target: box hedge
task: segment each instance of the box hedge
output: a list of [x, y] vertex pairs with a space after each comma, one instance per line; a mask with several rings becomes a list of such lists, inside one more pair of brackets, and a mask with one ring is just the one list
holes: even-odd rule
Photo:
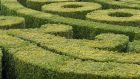
[[3, 52], [1, 48], [0, 51], [0, 79], [2, 79], [2, 74], [3, 76], [2, 72], [3, 68]]
[[129, 52], [133, 51], [137, 53], [140, 52], [140, 40], [134, 40], [134, 41], [129, 43], [128, 47], [128, 51], [131, 51]]
[[0, 16], [0, 29], [8, 29], [21, 28], [25, 28], [25, 19], [21, 17], [9, 16]]
[[101, 8], [101, 5], [96, 3], [82, 2], [62, 2], [60, 3], [53, 3], [42, 6], [42, 11], [45, 12], [56, 14], [66, 17], [78, 18], [83, 19], [84, 17], [87, 13]]
[[[46, 49], [41, 48], [37, 46], [36, 45], [15, 37], [4, 34], [2, 35], [0, 35], [0, 41], [4, 41], [0, 43], [0, 46], [4, 48], [6, 56], [5, 58], [9, 59], [7, 65], [8, 63], [8, 67], [7, 70], [9, 70], [7, 77], [11, 77], [11, 79], [16, 79], [14, 78], [21, 79], [62, 79], [60, 78], [69, 79], [78, 79], [76, 78], [85, 79], [103, 79], [108, 78], [113, 79], [115, 78], [120, 79], [139, 78], [139, 73], [140, 69], [139, 65], [135, 64], [120, 63], [114, 62], [96, 62], [89, 60], [84, 61], [80, 59], [74, 59], [73, 57], [67, 56], [60, 54], [55, 53], [57, 52], [49, 51]], [[35, 38], [34, 40], [37, 40], [34, 36], [36, 36], [35, 34], [31, 36], [29, 35], [31, 34], [27, 33], [24, 35], [27, 36], [29, 38]], [[20, 32], [19, 35], [20, 37], [22, 32], [23, 31], [19, 31], [16, 33]], [[40, 40], [41, 40], [41, 38], [37, 38]], [[13, 78], [11, 76], [12, 74]], [[10, 39], [5, 39], [8, 38]], [[14, 48], [13, 46], [14, 44]]]
[[86, 16], [89, 20], [100, 22], [113, 24], [116, 25], [128, 26], [132, 26], [139, 27], [140, 25], [140, 11], [139, 10], [131, 9], [109, 9], [107, 10], [100, 10], [88, 13]]
[[4, 12], [4, 14], [11, 15], [23, 16], [24, 17], [26, 21], [26, 25], [29, 27], [34, 26], [34, 27], [39, 26], [42, 24], [51, 23], [58, 23], [67, 24], [73, 26], [74, 30], [73, 31], [78, 35], [76, 35], [73, 37], [80, 38], [89, 38], [90, 35], [92, 39], [92, 36], [103, 32], [109, 33], [107, 32], [119, 33], [127, 35], [128, 35], [132, 38], [129, 40], [135, 39], [139, 39], [140, 37], [140, 35], [139, 28], [135, 27], [125, 26], [126, 27], [121, 27], [117, 25], [112, 25], [103, 23], [91, 22], [91, 21], [75, 19], [71, 18], [67, 18], [55, 15], [48, 13], [44, 13], [37, 11], [26, 8], [19, 3], [15, 0], [2, 0], [1, 2], [2, 4], [1, 9], [2, 7], [2, 12]]
[[[3, 63], [4, 71], [4, 78], [9, 79], [94, 79], [140, 79], [140, 56], [139, 52], [134, 52], [137, 48], [138, 44], [136, 44], [136, 48], [132, 48], [131, 45], [133, 46], [134, 38], [137, 42], [140, 38], [140, 31], [139, 27], [125, 26], [113, 25], [95, 22], [70, 18], [67, 18], [60, 16], [48, 13], [44, 13], [30, 9], [26, 8], [20, 4], [17, 0], [2, 0], [1, 10], [4, 15], [13, 15], [25, 17], [26, 23], [29, 27], [33, 26], [35, 27], [37, 26], [41, 28], [29, 29], [18, 29], [2, 31], [0, 35], [0, 47], [3, 48], [4, 60], [7, 61]], [[126, 53], [127, 46], [134, 49]], [[72, 37], [77, 38], [89, 38], [87, 39], [67, 39]], [[47, 23], [63, 23], [61, 24], [51, 24], [43, 25]], [[39, 26], [43, 24], [42, 28]], [[87, 40], [91, 38], [93, 40]], [[69, 25], [62, 25], [67, 24]]]
[[119, 8], [127, 8], [136, 9], [140, 9], [139, 2], [140, 4], [140, 1], [138, 0], [81, 0], [84, 1], [93, 2], [97, 2], [101, 4], [102, 4], [105, 9], [108, 8], [116, 8], [114, 9]]
[[[72, 26], [61, 24], [46, 24], [41, 26], [39, 31], [42, 32], [50, 34], [57, 35], [68, 38], [73, 38], [73, 30]], [[34, 29], [38, 31], [38, 27], [37, 29]]]
[[70, 2], [79, 1], [77, 0], [27, 0], [23, 2], [26, 2], [26, 6], [33, 9], [40, 10], [41, 10], [41, 6], [45, 5], [46, 4], [54, 3], [63, 2]]
[[[106, 62], [109, 61], [117, 62], [134, 63], [139, 63], [139, 53], [127, 52], [129, 53], [113, 51], [109, 51], [108, 52], [109, 46], [108, 49], [104, 49], [104, 45], [102, 46], [102, 42], [94, 41], [90, 41], [87, 44], [88, 40], [66, 39], [66, 38], [43, 33], [26, 30], [12, 30], [7, 32], [9, 33], [7, 34], [20, 38], [27, 40], [34, 43], [43, 48], [57, 53], [58, 54], [60, 54], [72, 57], [77, 58], [84, 60], [102, 61]], [[91, 43], [96, 43], [96, 42], [98, 43], [97, 46], [91, 45]], [[124, 45], [119, 45], [125, 47], [127, 44], [126, 45], [124, 41]], [[106, 44], [107, 46], [109, 42], [107, 40]], [[127, 36], [126, 38], [125, 38], [127, 43]], [[124, 38], [126, 36], [122, 37]], [[101, 36], [96, 36], [99, 37]], [[129, 58], [131, 57], [132, 59]], [[121, 37], [120, 39], [122, 39]], [[118, 42], [120, 42], [119, 40]], [[101, 45], [99, 45], [100, 43]], [[111, 48], [111, 45], [110, 46]]]

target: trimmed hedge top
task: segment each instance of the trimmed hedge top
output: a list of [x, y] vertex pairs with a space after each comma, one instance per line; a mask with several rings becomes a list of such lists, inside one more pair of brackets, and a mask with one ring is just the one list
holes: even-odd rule
[[[46, 25], [42, 25], [40, 29], [40, 32], [49, 33], [50, 34], [57, 35], [68, 38], [73, 38], [73, 31], [72, 26], [61, 24], [44, 24]], [[36, 29], [37, 31], [39, 30], [37, 29]]]
[[[140, 4], [140, 1], [138, 0], [87, 0], [88, 1], [93, 1], [98, 2], [102, 4], [104, 4], [102, 5], [106, 8], [127, 8], [140, 9], [139, 2]], [[82, 0], [84, 1], [86, 1], [84, 0]]]
[[[91, 48], [87, 48], [88, 46], [89, 45], [84, 46], [80, 45], [80, 42], [76, 40], [71, 40], [60, 37], [42, 33], [31, 30], [12, 30], [7, 33], [15, 37], [21, 38], [25, 40], [30, 41], [35, 44], [43, 48], [40, 48], [33, 46], [28, 47], [28, 46], [19, 50], [18, 48], [18, 50], [14, 56], [16, 66], [15, 66], [17, 74], [18, 73], [19, 73], [17, 77], [20, 78], [26, 78], [26, 79], [35, 77], [35, 79], [41, 78], [41, 79], [45, 78], [49, 78], [49, 79], [53, 78], [55, 79], [65, 77], [63, 78], [70, 79], [75, 78], [79, 78], [79, 77], [83, 79], [88, 78], [86, 79], [91, 79], [96, 78], [94, 79], [112, 78], [110, 79], [119, 78], [139, 78], [139, 65], [137, 65], [139, 62], [139, 54], [133, 53], [134, 54], [127, 53], [129, 54], [120, 54], [116, 52], [105, 51]], [[95, 38], [101, 39], [103, 38], [101, 34]], [[93, 58], [93, 60], [88, 60], [89, 58]], [[25, 69], [23, 68], [28, 68], [26, 67], [30, 67], [29, 69]], [[36, 73], [32, 73], [32, 74], [29, 72], [38, 72]], [[21, 73], [26, 72], [25, 75]], [[85, 57], [84, 62], [82, 59]], [[27, 75], [30, 74], [27, 78], [26, 74]], [[3, 43], [7, 44], [6, 42]], [[9, 52], [11, 51], [12, 52], [10, 49]], [[83, 74], [87, 73], [86, 74], [86, 75]], [[83, 40], [81, 43], [82, 44]], [[36, 48], [31, 48], [34, 47]], [[45, 51], [48, 50], [50, 51]], [[78, 58], [81, 57], [80, 59]], [[95, 60], [96, 62], [93, 61]], [[134, 63], [136, 64], [131, 64]], [[48, 75], [50, 76], [45, 76]]]
[[45, 5], [41, 8], [45, 11], [59, 12], [82, 12], [90, 10], [89, 11], [95, 10], [101, 8], [101, 5], [100, 5], [96, 3], [82, 2], [62, 2], [60, 3], [53, 3], [46, 5]]
[[[13, 53], [14, 60], [13, 62], [15, 62], [15, 68], [14, 68], [18, 74], [17, 78], [21, 78], [30, 79], [28, 78], [35, 79], [44, 79], [46, 78], [51, 79], [64, 78], [69, 79], [73, 78], [90, 79], [96, 78], [94, 79], [107, 78], [134, 78], [139, 75], [138, 72], [140, 71], [139, 69], [139, 65], [131, 64], [126, 64], [106, 62], [105, 63], [99, 62], [86, 61], [82, 61], [78, 59], [69, 58], [69, 57], [57, 54], [53, 53], [55, 52], [47, 51], [34, 45], [31, 44], [23, 47], [18, 47], [18, 50], [16, 51], [12, 51], [15, 49], [11, 49], [7, 51], [12, 54]], [[23, 72], [27, 72], [25, 73], [23, 75]], [[97, 76], [99, 75], [104, 75], [102, 76]], [[29, 69], [24, 69], [24, 68], [28, 68]], [[9, 62], [11, 63], [13, 61]], [[86, 74], [86, 75], [83, 74], [87, 73]], [[1, 36], [0, 37], [2, 40]], [[33, 73], [30, 72], [35, 72]], [[6, 43], [5, 41], [4, 43]], [[138, 76], [137, 78], [139, 78]], [[46, 76], [47, 75], [49, 76]]]
[[76, 18], [79, 16], [79, 19], [81, 16], [81, 19], [84, 15], [85, 14], [91, 11], [96, 10], [101, 8], [101, 5], [96, 3], [82, 2], [62, 2], [60, 3], [53, 3], [42, 6], [42, 11], [44, 12], [48, 12], [58, 14], [64, 16], [68, 17], [67, 16], [71, 17]]
[[140, 26], [140, 11], [139, 10], [131, 9], [109, 9], [107, 10], [100, 10], [89, 13], [88, 13], [86, 17], [91, 20], [100, 22], [109, 23], [117, 25], [124, 25], [127, 26], [125, 25], [132, 26], [136, 26], [134, 27]]
[[25, 19], [21, 17], [9, 16], [0, 16], [0, 29], [7, 29], [20, 28], [24, 28], [25, 26]]
[[[0, 48], [2, 48], [2, 54], [3, 52], [2, 60], [5, 61], [2, 66], [3, 70], [3, 77], [6, 79], [139, 79], [140, 77], [140, 34], [140, 27], [132, 25], [126, 26], [127, 24], [131, 23], [139, 25], [139, 19], [136, 19], [139, 15], [139, 11], [131, 9], [119, 9], [115, 10], [109, 9], [109, 13], [108, 15], [112, 18], [126, 18], [135, 16], [135, 20], [131, 22], [131, 19], [116, 19], [125, 22], [119, 22], [123, 25], [116, 25], [114, 21], [111, 26], [110, 24], [95, 22], [88, 20], [79, 20], [81, 19], [85, 19], [85, 15], [91, 11], [93, 11], [93, 8], [101, 9], [101, 5], [96, 3], [80, 2], [66, 2], [45, 4], [45, 5], [41, 7], [58, 11], [55, 13], [47, 11], [46, 13], [31, 9], [26, 7], [26, 2], [28, 7], [29, 5], [26, 0], [1, 0], [1, 9], [2, 15], [8, 15], [24, 17], [26, 26], [31, 28], [22, 29], [0, 30]], [[62, 12], [62, 10], [58, 10], [57, 7], [55, 8], [54, 4], [61, 4], [64, 3], [69, 3], [65, 4], [61, 8], [67, 9], [67, 12]], [[101, 12], [107, 10], [98, 10], [94, 9], [94, 13], [100, 12], [98, 16], [102, 17], [103, 20], [105, 15], [104, 13], [108, 13], [108, 12]], [[82, 5], [88, 6], [92, 10], [82, 11], [84, 10], [79, 11]], [[73, 9], [77, 12], [70, 12], [69, 8], [70, 9]], [[53, 7], [48, 8], [49, 5], [53, 5]], [[90, 4], [97, 4], [96, 6]], [[79, 19], [73, 19], [75, 18], [81, 18]], [[108, 19], [111, 20], [115, 19]]]
[[34, 9], [40, 10], [42, 8], [40, 7], [46, 4], [60, 2], [68, 2], [79, 1], [77, 0], [27, 0], [26, 3], [27, 7]]

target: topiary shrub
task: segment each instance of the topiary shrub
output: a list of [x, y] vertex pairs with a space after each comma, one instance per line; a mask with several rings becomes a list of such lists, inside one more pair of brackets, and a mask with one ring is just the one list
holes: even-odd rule
[[[61, 37], [48, 34], [44, 34], [44, 32], [40, 32], [40, 31], [37, 32], [33, 30], [10, 30], [12, 31], [7, 31], [8, 34], [13, 36], [12, 39], [14, 38], [15, 40], [15, 41], [22, 40], [20, 39], [16, 40], [16, 37], [21, 38], [27, 41], [29, 41], [39, 46], [35, 46], [31, 44], [23, 47], [24, 46], [19, 47], [15, 49], [10, 49], [9, 48], [8, 53], [13, 53], [13, 62], [15, 62], [15, 69], [17, 76], [17, 78], [36, 79], [41, 78], [41, 79], [45, 78], [52, 79], [58, 79], [63, 77], [67, 79], [76, 79], [80, 77], [82, 79], [86, 79], [84, 78], [90, 79], [94, 79], [92, 78], [98, 79], [111, 78], [109, 79], [119, 78], [117, 79], [126, 78], [139, 78], [139, 73], [138, 75], [139, 69], [139, 65], [137, 65], [139, 62], [139, 53], [126, 53], [122, 53], [104, 50], [95, 49], [85, 44], [81, 44], [86, 40], [76, 41], [78, 40], [66, 39], [62, 37]], [[105, 38], [110, 39], [115, 41], [116, 40], [110, 38], [113, 34], [104, 34], [96, 37], [99, 41], [103, 38]], [[6, 45], [8, 41], [5, 41], [2, 45], [0, 42], [0, 46], [7, 48], [13, 44], [12, 43], [12, 42], [7, 45]], [[1, 35], [0, 37], [2, 41], [4, 39]], [[121, 35], [117, 35], [117, 39], [118, 36], [121, 37]], [[125, 35], [124, 37], [126, 37], [128, 41], [128, 39]], [[130, 57], [132, 58], [134, 59], [130, 59]], [[106, 37], [111, 36], [108, 38]], [[124, 40], [123, 38], [120, 39]], [[99, 43], [102, 44], [102, 42]], [[7, 46], [9, 46], [8, 47], [4, 47]], [[111, 70], [110, 68], [111, 65]], [[125, 68], [126, 70], [123, 69]]]
[[2, 75], [3, 66], [3, 61], [4, 63], [3, 58], [3, 56], [2, 49], [0, 49], [0, 79], [4, 79], [2, 77], [3, 73]]
[[[4, 11], [4, 14], [9, 15], [9, 14], [13, 15], [20, 16], [24, 17], [26, 21], [26, 26], [31, 27], [35, 27], [39, 26], [43, 24], [50, 23], [58, 23], [67, 24], [73, 26], [74, 30], [73, 30], [75, 34], [74, 37], [77, 38], [91, 38], [91, 40], [93, 36], [98, 34], [99, 33], [109, 33], [107, 32], [119, 33], [127, 35], [131, 37], [130, 40], [135, 39], [139, 39], [140, 37], [140, 33], [139, 28], [135, 27], [125, 26], [126, 27], [121, 26], [121, 27], [117, 25], [112, 25], [103, 23], [99, 23], [85, 20], [81, 20], [77, 19], [69, 18], [59, 16], [48, 13], [44, 13], [34, 10], [29, 9], [25, 7], [21, 6], [21, 4], [15, 0], [5, 0], [7, 1], [2, 1], [2, 7], [1, 5], [2, 9], [2, 14]], [[17, 6], [14, 6], [15, 5]]]
[[129, 9], [111, 9], [107, 10], [100, 10], [93, 12], [87, 14], [86, 17], [90, 20], [100, 22], [108, 23], [117, 25], [130, 26], [136, 26], [134, 27], [139, 26], [140, 26], [140, 18], [139, 20], [140, 15], [140, 11], [139, 10]]
[[140, 41], [138, 40], [134, 40], [134, 41], [129, 43], [128, 47], [128, 51], [130, 52], [134, 51], [133, 52], [139, 53], [140, 51]]
[[38, 10], [41, 10], [41, 6], [45, 5], [46, 4], [52, 3], [63, 2], [70, 2], [79, 1], [77, 0], [27, 0], [26, 3], [27, 7]]
[[78, 18], [84, 18], [85, 14], [91, 11], [96, 10], [101, 8], [101, 5], [100, 5], [96, 3], [81, 2], [63, 2], [61, 3], [53, 3], [46, 5], [42, 6], [42, 11], [44, 12], [48, 12], [56, 14], [67, 17]]
[[[72, 26], [61, 24], [44, 24], [46, 25], [42, 25], [40, 29], [40, 32], [49, 33], [50, 34], [57, 35], [68, 38], [73, 38], [73, 31]], [[38, 30], [37, 28], [36, 30]]]
[[[140, 55], [139, 51], [135, 51], [138, 49], [140, 36], [140, 29], [138, 26], [134, 27], [130, 26], [115, 25], [103, 23], [95, 22], [87, 20], [83, 20], [65, 17], [46, 12], [46, 13], [41, 12], [27, 8], [19, 3], [26, 1], [16, 0], [1, 0], [2, 4], [1, 5], [2, 9], [1, 9], [4, 15], [8, 15], [21, 16], [25, 18], [26, 23], [29, 27], [33, 27], [35, 28], [18, 29], [0, 30], [0, 48], [2, 48], [3, 58], [4, 62], [3, 63], [3, 74], [4, 72], [3, 78], [6, 79], [140, 79]], [[116, 17], [116, 14], [111, 14], [112, 16]], [[125, 16], [119, 14], [118, 16]], [[129, 16], [131, 15], [126, 15]]]
[[0, 16], [0, 29], [8, 29], [21, 28], [25, 28], [25, 19], [21, 17], [9, 16]]
[[114, 9], [119, 8], [127, 8], [136, 9], [140, 9], [139, 2], [140, 4], [140, 1], [139, 0], [81, 0], [83, 1], [96, 2], [97, 2], [103, 5], [103, 8], [106, 8], [104, 9], [109, 8], [116, 8]]

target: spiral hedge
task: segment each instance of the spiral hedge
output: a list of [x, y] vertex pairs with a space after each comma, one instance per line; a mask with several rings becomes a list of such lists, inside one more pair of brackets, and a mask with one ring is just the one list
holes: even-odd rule
[[97, 2], [103, 5], [105, 9], [106, 8], [127, 8], [136, 9], [140, 9], [140, 7], [139, 5], [140, 1], [138, 0], [81, 0], [84, 1], [93, 2]]
[[61, 15], [62, 16], [76, 18], [84, 18], [81, 16], [83, 16], [89, 12], [95, 10], [102, 8], [101, 7], [101, 5], [96, 3], [81, 2], [62, 2], [60, 3], [53, 3], [42, 6], [42, 11], [44, 12], [48, 12]]
[[[134, 9], [128, 9], [129, 7], [122, 9], [114, 9], [104, 10], [105, 6], [103, 4], [102, 10], [101, 5], [93, 2], [70, 2], [56, 1], [49, 3], [45, 0], [39, 1], [41, 0], [35, 0], [35, 4], [31, 2], [31, 4], [28, 2], [33, 0], [1, 0], [0, 4], [1, 8], [0, 10], [2, 19], [3, 21], [3, 18], [9, 21], [8, 22], [4, 21], [5, 25], [10, 27], [6, 28], [7, 27], [0, 28], [0, 73], [1, 74], [0, 79], [140, 79], [140, 42], [139, 11]], [[42, 7], [42, 10], [52, 10], [61, 11], [55, 8], [54, 4], [57, 5], [61, 4], [66, 5], [63, 3], [67, 3], [71, 5], [79, 3], [90, 6], [91, 10], [85, 12], [80, 9], [79, 13], [73, 11], [75, 15], [71, 17], [70, 15], [73, 15], [73, 13], [68, 13], [58, 12], [54, 13], [49, 11], [41, 12], [38, 8]], [[81, 17], [91, 16], [92, 14], [92, 18], [88, 17], [90, 19], [85, 19], [81, 18]], [[88, 4], [97, 4], [92, 7]], [[98, 7], [99, 10], [95, 10], [94, 7]], [[70, 11], [70, 9], [65, 9], [65, 11]], [[52, 7], [46, 7], [52, 4]], [[35, 8], [29, 7], [30, 6], [35, 6]], [[0, 21], [0, 26], [2, 24]], [[121, 3], [121, 1], [117, 1]], [[78, 14], [81, 13], [82, 15]]]
[[29, 8], [38, 9], [36, 10], [41, 10], [41, 6], [45, 5], [46, 4], [52, 3], [63, 2], [70, 2], [79, 1], [77, 0], [39, 0], [41, 1], [37, 0], [29, 0], [25, 1], [22, 3], [26, 2], [26, 4]]
[[24, 18], [20, 17], [8, 16], [0, 16], [0, 29], [6, 29], [19, 28], [25, 28], [25, 22]]
[[[68, 38], [73, 38], [73, 31], [72, 26], [61, 24], [46, 24], [41, 26], [41, 30], [40, 31], [42, 32], [51, 34], [60, 36]], [[39, 30], [37, 29], [36, 29], [37, 31]]]
[[108, 9], [110, 10], [100, 10], [89, 13], [88, 13], [86, 17], [91, 20], [95, 21], [108, 23], [118, 25], [122, 25], [126, 26], [124, 25], [133, 26], [139, 26], [140, 24], [139, 25], [140, 21], [140, 18], [139, 20], [140, 15], [140, 11], [139, 10], [131, 9], [114, 9], [116, 10], [112, 9]]

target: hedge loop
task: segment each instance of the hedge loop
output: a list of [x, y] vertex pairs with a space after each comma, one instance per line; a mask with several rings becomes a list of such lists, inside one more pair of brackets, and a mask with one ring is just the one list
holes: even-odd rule
[[[57, 32], [61, 33], [62, 32], [66, 33], [71, 30], [71, 26], [67, 29], [60, 24], [56, 25], [55, 24], [51, 25], [52, 24], [42, 26], [41, 28], [36, 28], [39, 30], [32, 31], [35, 29], [22, 29], [10, 30], [4, 31], [8, 34], [0, 34], [0, 47], [5, 49], [4, 55], [6, 59], [7, 69], [6, 73], [7, 79], [94, 79], [139, 79], [140, 77], [140, 64], [139, 66], [140, 60], [139, 45], [136, 40], [136, 42], [132, 42], [128, 47], [135, 47], [129, 50], [133, 52], [131, 53], [124, 53], [118, 51], [122, 51], [122, 48], [127, 49], [128, 44], [130, 39], [140, 38], [140, 28], [136, 27], [131, 27], [127, 26], [123, 27], [120, 26], [94, 22], [86, 20], [82, 20], [70, 18], [67, 18], [47, 13], [41, 13], [41, 12], [26, 8], [16, 1], [18, 0], [1, 0], [2, 4], [1, 5], [2, 9], [1, 10], [8, 14], [19, 16], [24, 16], [27, 22], [26, 24], [30, 26], [33, 25], [37, 26], [48, 23], [61, 23], [65, 24], [72, 25], [74, 29], [74, 33], [82, 37], [80, 38], [86, 38], [83, 36], [96, 38], [94, 40], [78, 39], [67, 39], [63, 37], [52, 35], [52, 34], [56, 33], [59, 35]], [[55, 28], [56, 27], [60, 27], [60, 30]], [[127, 17], [132, 15], [128, 13]], [[133, 53], [134, 51], [138, 51], [138, 53]], [[109, 14], [113, 16], [117, 14]], [[118, 14], [117, 16], [125, 16]], [[23, 1], [19, 0], [17, 1]]]
[[87, 18], [93, 21], [101, 22], [113, 24], [120, 25], [136, 26], [139, 26], [140, 22], [140, 11], [139, 10], [131, 9], [109, 9], [107, 10], [100, 10], [89, 13], [86, 15]]
[[101, 5], [96, 3], [82, 2], [64, 2], [60, 3], [53, 3], [46, 5], [42, 6], [42, 11], [44, 12], [48, 12], [61, 15], [62, 16], [76, 18], [83, 18], [85, 14], [91, 11], [93, 11], [101, 8]]
[[63, 24], [44, 24], [46, 25], [42, 25], [40, 29], [41, 32], [47, 33], [60, 36], [68, 38], [72, 38], [73, 36], [73, 31], [72, 26]]
[[82, 0], [85, 1], [92, 1], [97, 2], [103, 5], [104, 8], [127, 8], [136, 9], [140, 9], [139, 2], [140, 4], [140, 1], [138, 0]]
[[25, 26], [25, 19], [21, 17], [9, 16], [0, 16], [0, 29], [11, 29], [20, 28], [24, 28]]
[[39, 10], [42, 8], [40, 7], [46, 4], [52, 3], [63, 2], [69, 2], [80, 1], [78, 0], [27, 0], [26, 3], [27, 7], [38, 10]]

